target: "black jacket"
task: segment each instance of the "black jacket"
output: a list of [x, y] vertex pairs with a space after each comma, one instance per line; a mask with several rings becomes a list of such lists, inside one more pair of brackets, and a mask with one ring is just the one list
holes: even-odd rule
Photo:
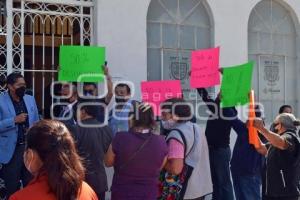
[[288, 142], [289, 146], [287, 150], [281, 150], [271, 145], [268, 149], [267, 159], [265, 172], [263, 178], [263, 195], [270, 197], [287, 197], [295, 197], [300, 196], [300, 139], [297, 135], [295, 131], [290, 130], [282, 134], [282, 137]]
[[232, 122], [236, 119], [237, 119], [237, 113], [234, 107], [224, 108], [220, 108], [220, 103], [217, 98], [217, 100], [213, 100], [209, 98], [208, 93], [205, 88], [198, 88], [197, 90], [199, 94], [202, 98], [211, 113], [209, 116], [207, 121], [205, 133], [209, 147], [216, 148], [225, 148], [229, 147], [230, 143], [230, 138], [231, 128], [233, 128], [233, 126]]
[[[107, 152], [108, 148], [112, 141], [112, 133], [111, 129], [107, 126], [101, 127], [82, 127], [78, 126], [73, 126], [69, 127], [70, 130], [74, 137], [79, 154], [83, 158], [83, 162], [86, 169], [86, 182], [92, 187], [95, 192], [99, 194], [103, 192], [107, 191], [108, 188], [107, 183], [107, 178], [103, 162], [105, 153]], [[100, 123], [95, 119], [89, 119], [81, 122], [85, 125], [99, 125]]]

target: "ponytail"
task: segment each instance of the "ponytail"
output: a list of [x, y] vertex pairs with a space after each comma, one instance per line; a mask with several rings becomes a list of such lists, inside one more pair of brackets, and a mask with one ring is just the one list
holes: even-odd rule
[[57, 200], [75, 200], [80, 192], [81, 186], [84, 179], [84, 169], [80, 160], [80, 158], [76, 152], [75, 146], [72, 137], [65, 126], [61, 122], [55, 121], [46, 120], [42, 120], [29, 129], [27, 137], [28, 148], [36, 150], [39, 156], [43, 163], [43, 167], [41, 168], [40, 173], [46, 173], [48, 177], [48, 181], [49, 187], [51, 192], [55, 194]]

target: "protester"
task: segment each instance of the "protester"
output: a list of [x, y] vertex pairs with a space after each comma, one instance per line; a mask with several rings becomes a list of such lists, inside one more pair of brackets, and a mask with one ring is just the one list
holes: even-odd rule
[[92, 82], [85, 82], [83, 86], [83, 95], [86, 96], [98, 96], [97, 88], [97, 84]]
[[[293, 111], [292, 106], [288, 105], [282, 105], [279, 109], [279, 113], [278, 111], [279, 114], [286, 113], [291, 113], [292, 115]], [[277, 131], [274, 129], [274, 123], [272, 123], [270, 127], [270, 131], [275, 132]]]
[[[249, 144], [249, 136], [247, 126], [238, 118], [233, 121], [233, 127], [237, 135], [237, 139], [233, 151], [231, 162], [231, 172], [233, 181], [234, 189], [236, 200], [261, 200], [261, 183], [262, 185], [261, 176], [262, 172], [265, 161], [264, 157], [256, 151], [255, 147], [251, 144]], [[255, 112], [257, 118], [262, 116], [259, 106], [255, 106]]]
[[62, 92], [61, 90], [62, 97], [61, 102], [64, 103], [66, 104], [62, 106], [61, 105], [61, 110], [58, 119], [66, 125], [73, 125], [77, 123], [76, 114], [77, 110], [78, 96], [77, 87], [75, 83], [71, 84], [72, 83], [64, 83], [66, 84], [62, 84]]
[[109, 125], [112, 130], [114, 136], [117, 132], [125, 131], [125, 132], [129, 130], [129, 126], [128, 121], [129, 112], [133, 109], [132, 106], [134, 102], [135, 101], [131, 99], [131, 91], [130, 86], [124, 83], [120, 83], [116, 85], [115, 90], [115, 104], [113, 107], [109, 121]]
[[105, 121], [106, 114], [108, 117], [108, 115], [112, 108], [111, 109], [113, 102], [112, 103], [113, 91], [113, 86], [112, 80], [107, 67], [105, 66], [103, 67], [104, 73], [105, 77], [106, 75], [107, 83], [107, 93], [104, 98], [98, 98], [97, 96], [101, 94], [98, 94], [98, 88], [97, 83], [89, 82], [85, 82], [83, 86], [83, 95], [88, 97], [88, 99], [92, 99], [94, 103], [96, 103], [99, 108], [99, 111], [96, 116], [97, 121], [101, 124], [103, 124]]
[[[161, 193], [158, 199], [160, 200], [179, 199], [189, 199], [198, 200], [202, 199], [213, 191], [212, 184], [207, 141], [204, 133], [201, 133], [199, 126], [189, 121], [193, 117], [190, 106], [183, 99], [173, 98], [175, 99], [170, 99], [164, 102], [162, 106], [162, 124], [164, 128], [170, 131], [167, 136], [166, 140], [169, 148], [168, 159], [165, 169], [162, 173], [160, 178], [161, 182], [160, 186], [161, 190]], [[178, 188], [178, 192], [174, 192], [177, 190]]]
[[26, 150], [24, 156], [24, 162], [26, 167], [34, 177], [33, 181], [27, 186], [24, 189], [17, 192], [11, 196], [10, 200], [71, 200], [75, 199], [84, 200], [98, 200], [97, 196], [87, 183], [84, 182], [84, 169], [81, 163], [80, 158], [76, 152], [74, 141], [71, 135], [62, 122], [46, 120], [42, 120], [29, 129], [27, 136]]
[[20, 180], [23, 186], [26, 186], [32, 177], [25, 167], [23, 161], [23, 155], [25, 147], [25, 135], [28, 128], [35, 122], [39, 120], [39, 116], [37, 106], [34, 97], [27, 95], [25, 95], [26, 85], [24, 78], [20, 73], [15, 72], [8, 75], [7, 80], [8, 92], [5, 92], [0, 95], [0, 181], [1, 199], [8, 198], [13, 193], [20, 189]]
[[296, 132], [297, 128], [296, 127], [300, 125], [300, 121], [296, 119], [293, 114], [286, 113], [282, 113], [275, 118], [274, 123], [274, 127], [277, 133], [273, 133], [265, 128], [262, 120], [258, 119], [254, 120], [254, 125], [259, 131], [268, 141], [269, 143], [265, 144], [261, 144], [257, 151], [266, 156], [266, 167], [265, 172], [263, 175], [263, 200], [297, 200], [300, 196], [300, 139]]
[[97, 88], [98, 88], [96, 83], [90, 83], [86, 82], [85, 84], [84, 82], [83, 88], [84, 96], [94, 97], [92, 100], [93, 102], [97, 104], [98, 110], [99, 111], [96, 115], [96, 119], [98, 122], [99, 123], [103, 124], [105, 120], [105, 112], [106, 106], [109, 102], [107, 103], [105, 98], [100, 99], [96, 97], [98, 96], [98, 95]]
[[113, 178], [112, 189], [111, 187], [112, 195], [111, 200], [153, 200], [157, 198], [158, 192], [158, 178], [160, 170], [164, 164], [164, 160], [166, 159], [167, 151], [167, 146], [163, 137], [152, 133], [155, 124], [153, 112], [151, 106], [146, 103], [142, 103], [134, 102], [134, 112], [130, 113], [130, 119], [129, 124], [130, 130], [126, 132], [118, 132], [113, 140], [105, 157], [105, 162], [106, 166], [114, 166], [115, 173]]
[[[111, 129], [107, 126], [100, 126], [96, 118], [99, 112], [99, 107], [91, 105], [85, 105], [80, 108], [80, 112], [78, 118], [79, 123], [75, 126], [71, 127], [70, 129], [74, 136], [76, 142], [76, 146], [78, 150], [81, 157], [83, 158], [86, 169], [85, 181], [91, 186], [96, 193], [99, 199], [105, 199], [105, 193], [108, 189], [107, 178], [103, 162], [104, 158], [104, 154], [106, 153], [108, 148], [111, 143], [112, 139], [112, 134]], [[80, 100], [79, 105], [82, 103]]]
[[236, 118], [236, 113], [235, 108], [220, 108], [220, 96], [219, 94], [215, 100], [210, 99], [207, 91], [203, 88], [198, 88], [197, 90], [199, 94], [207, 105], [208, 108], [211, 113], [208, 118], [206, 126], [205, 135], [206, 135], [209, 148], [209, 152], [211, 172], [213, 185], [213, 200], [234, 200], [233, 192], [233, 188], [231, 180], [230, 167], [231, 152], [230, 145], [230, 134], [233, 127], [232, 121]]

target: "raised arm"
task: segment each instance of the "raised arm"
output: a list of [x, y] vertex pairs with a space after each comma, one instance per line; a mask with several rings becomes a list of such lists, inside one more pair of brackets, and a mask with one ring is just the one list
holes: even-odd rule
[[109, 104], [113, 96], [113, 85], [111, 75], [110, 76], [108, 68], [105, 64], [105, 66], [103, 66], [104, 74], [106, 76], [107, 82], [107, 88], [108, 92], [105, 98], [105, 103], [108, 104]]
[[257, 119], [254, 120], [254, 127], [258, 129], [259, 131], [273, 146], [282, 150], [284, 150], [288, 148], [288, 144], [284, 138], [283, 138], [279, 135], [265, 128], [262, 120], [257, 118]]
[[231, 124], [233, 129], [237, 134], [237, 135], [242, 134], [244, 134], [248, 132], [248, 130], [246, 124], [236, 117], [235, 119], [231, 120]]
[[199, 94], [202, 98], [202, 99], [206, 104], [209, 110], [214, 114], [216, 114], [216, 110], [217, 106], [214, 100], [213, 100], [209, 98], [207, 90], [204, 88], [197, 88], [198, 95]]

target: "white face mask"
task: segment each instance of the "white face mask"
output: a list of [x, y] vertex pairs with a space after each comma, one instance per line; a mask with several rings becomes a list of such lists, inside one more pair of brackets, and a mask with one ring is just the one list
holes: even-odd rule
[[[30, 173], [33, 174], [34, 174], [33, 169], [32, 171], [31, 167], [33, 160], [33, 155], [34, 157], [33, 152], [32, 150], [26, 150], [28, 151], [24, 153], [24, 158], [23, 158], [25, 166]], [[29, 151], [31, 155], [31, 159], [28, 163], [29, 158], [27, 157], [29, 157], [28, 153], [29, 155]]]
[[173, 127], [177, 124], [176, 123], [174, 120], [170, 119], [168, 120], [162, 120], [162, 127], [167, 130], [169, 130], [173, 128], [175, 128]]

